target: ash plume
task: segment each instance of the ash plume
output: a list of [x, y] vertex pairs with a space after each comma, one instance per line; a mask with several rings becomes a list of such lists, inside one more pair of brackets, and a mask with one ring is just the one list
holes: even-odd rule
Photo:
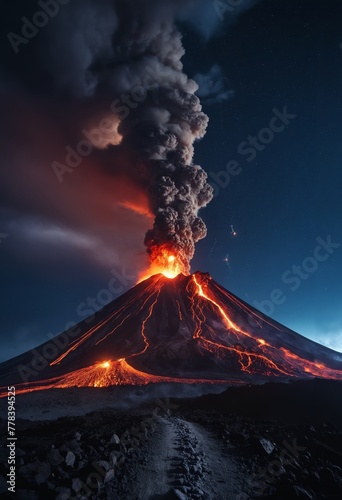
[[120, 53], [130, 47], [128, 56], [120, 71], [133, 75], [139, 81], [143, 82], [147, 68], [157, 68], [154, 79], [147, 87], [141, 86], [143, 102], [129, 113], [119, 126], [118, 131], [123, 137], [121, 146], [137, 153], [133, 170], [138, 176], [138, 182], [148, 194], [150, 210], [155, 215], [153, 228], [149, 229], [145, 237], [145, 243], [151, 261], [158, 259], [161, 248], [175, 255], [184, 273], [188, 274], [195, 243], [206, 235], [206, 227], [197, 212], [212, 199], [212, 188], [207, 182], [207, 176], [201, 167], [192, 163], [194, 141], [203, 137], [209, 119], [202, 111], [198, 97], [194, 94], [198, 88], [197, 84], [186, 76], [182, 70], [181, 58], [184, 54], [181, 39], [181, 35], [174, 25], [174, 19], [178, 9], [175, 2], [165, 3], [146, 1], [119, 3], [117, 8], [120, 29], [113, 43]]
[[[199, 86], [183, 72], [182, 58], [184, 50], [176, 22], [189, 22], [189, 7], [197, 4], [192, 0], [100, 0], [95, 3], [89, 0], [75, 0], [63, 8], [37, 36], [34, 41], [19, 47], [18, 65], [9, 68], [11, 85], [4, 86], [2, 94], [4, 108], [1, 146], [7, 159], [7, 168], [0, 173], [5, 202], [3, 206], [10, 220], [2, 225], [16, 228], [17, 245], [20, 249], [27, 236], [21, 230], [23, 223], [45, 228], [37, 245], [32, 244], [32, 253], [49, 253], [53, 241], [45, 239], [56, 227], [68, 234], [75, 233], [75, 238], [65, 238], [65, 244], [71, 248], [73, 241], [87, 241], [83, 252], [105, 267], [128, 264], [134, 273], [147, 265], [143, 244], [143, 236], [151, 262], [159, 258], [161, 248], [177, 258], [180, 271], [188, 274], [195, 243], [206, 235], [206, 227], [197, 212], [212, 199], [212, 190], [201, 167], [193, 164], [193, 143], [205, 134], [208, 118], [202, 111], [196, 92]], [[67, 156], [86, 140], [91, 142], [91, 153], [80, 158], [79, 166], [67, 164]], [[34, 79], [21, 68], [24, 59], [36, 70]], [[99, 139], [99, 123], [105, 119], [112, 124]], [[52, 167], [56, 162], [64, 168], [58, 179]], [[13, 30], [17, 29], [16, 18], [13, 13]], [[71, 250], [75, 256], [80, 250], [79, 246]], [[30, 3], [21, 2], [22, 10]], [[43, 238], [48, 250], [43, 249]], [[25, 189], [18, 185], [19, 178]]]

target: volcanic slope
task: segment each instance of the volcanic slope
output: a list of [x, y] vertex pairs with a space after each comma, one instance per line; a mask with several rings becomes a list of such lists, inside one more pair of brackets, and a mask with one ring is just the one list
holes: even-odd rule
[[197, 272], [189, 276], [179, 275], [175, 279], [170, 279], [161, 274], [154, 275], [138, 284], [91, 317], [84, 320], [71, 330], [65, 332], [38, 347], [34, 352], [29, 351], [0, 365], [0, 375], [3, 385], [17, 384], [17, 390], [33, 390], [54, 387], [128, 385], [139, 385], [158, 382], [201, 382], [262, 381], [271, 377], [280, 379], [316, 377], [342, 379], [342, 355], [303, 337], [266, 316], [223, 288], [206, 273]]

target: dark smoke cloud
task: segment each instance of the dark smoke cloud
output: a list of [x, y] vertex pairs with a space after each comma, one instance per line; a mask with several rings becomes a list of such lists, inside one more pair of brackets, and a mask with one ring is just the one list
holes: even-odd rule
[[114, 38], [114, 44], [120, 54], [129, 48], [128, 57], [121, 64], [122, 68], [115, 70], [115, 80], [122, 81], [118, 73], [126, 74], [132, 72], [139, 81], [143, 81], [146, 68], [151, 64], [159, 69], [158, 82], [153, 82], [150, 88], [141, 91], [147, 93], [141, 105], [131, 112], [118, 128], [123, 137], [122, 147], [136, 150], [140, 177], [139, 182], [148, 194], [150, 207], [155, 217], [153, 228], [146, 233], [145, 242], [152, 262], [162, 247], [177, 255], [184, 272], [189, 272], [190, 262], [194, 252], [194, 243], [206, 235], [206, 229], [203, 222], [198, 216], [199, 209], [205, 206], [212, 198], [212, 190], [208, 183], [206, 174], [200, 167], [192, 164], [193, 150], [193, 142], [204, 135], [208, 120], [207, 116], [202, 112], [198, 97], [194, 93], [199, 87], [183, 73], [181, 59], [184, 53], [181, 41], [181, 36], [174, 24], [174, 18], [179, 7], [176, 2], [136, 1], [117, 4], [117, 9], [120, 28]]
[[[219, 26], [218, 18], [210, 0], [74, 0], [61, 8], [58, 14], [28, 44], [22, 45], [17, 56], [8, 43], [3, 59], [0, 86], [2, 110], [0, 143], [3, 163], [0, 174], [0, 189], [3, 201], [0, 215], [3, 231], [7, 228], [12, 232], [11, 246], [15, 240], [28, 242], [28, 253], [45, 254], [59, 253], [62, 244], [108, 267], [116, 264], [129, 265], [131, 273], [146, 265], [143, 241], [152, 259], [157, 248], [162, 246], [177, 253], [184, 271], [188, 272], [195, 242], [206, 235], [206, 227], [197, 212], [211, 200], [211, 190], [204, 171], [192, 162], [194, 141], [203, 137], [208, 120], [195, 93], [199, 86], [184, 74], [181, 60], [184, 53], [180, 34], [174, 22], [194, 23], [203, 34], [204, 20], [210, 21], [210, 35]], [[92, 150], [72, 172], [68, 165], [60, 184], [51, 165], [55, 162], [66, 166], [66, 146], [75, 149], [84, 138], [83, 130], [96, 131], [104, 118], [112, 124], [102, 139], [93, 141]], [[13, 5], [6, 30], [20, 33], [21, 15], [31, 17], [38, 7], [37, 2], [17, 0]]]
[[192, 165], [193, 149], [193, 142], [204, 135], [208, 120], [207, 116], [202, 112], [198, 97], [194, 95], [198, 86], [183, 73], [180, 59], [183, 54], [180, 34], [174, 27], [171, 19], [164, 19], [158, 12], [153, 26], [149, 18], [144, 32], [142, 23], [135, 33], [130, 16], [123, 18], [127, 23], [123, 33], [129, 33], [133, 40], [143, 37], [145, 46], [143, 54], [139, 42], [130, 53], [133, 60], [139, 57], [144, 60], [143, 67], [149, 65], [152, 55], [161, 70], [159, 81], [153, 90], [148, 90], [144, 103], [135, 111], [131, 112], [119, 128], [123, 136], [122, 146], [136, 149], [138, 156], [138, 162], [143, 164], [144, 169], [140, 169], [140, 182], [148, 194], [151, 209], [155, 216], [153, 228], [146, 234], [145, 242], [152, 260], [162, 247], [176, 254], [185, 272], [189, 272], [189, 262], [193, 255], [195, 242], [207, 235], [203, 221], [198, 216], [198, 210], [209, 202], [212, 196], [212, 188], [208, 185], [206, 173], [198, 166]]
[[[19, 235], [26, 222], [41, 249], [42, 240], [55, 232], [56, 227], [70, 237], [65, 239], [72, 245], [77, 242], [91, 253], [97, 253], [99, 248], [114, 244], [114, 249], [121, 246], [106, 234], [112, 217], [112, 227], [123, 247], [133, 226], [139, 225], [140, 246], [135, 238], [130, 238], [140, 253], [143, 240], [142, 227], [146, 231], [151, 224], [151, 214], [155, 218], [153, 226], [146, 234], [145, 242], [152, 258], [156, 248], [162, 246], [177, 253], [186, 273], [189, 269], [189, 263], [194, 251], [194, 243], [206, 235], [205, 225], [196, 213], [211, 200], [211, 189], [201, 168], [192, 164], [193, 142], [204, 135], [208, 119], [201, 109], [198, 97], [194, 95], [198, 86], [183, 73], [181, 59], [184, 53], [180, 34], [173, 23], [187, 2], [143, 0], [121, 1], [102, 0], [96, 3], [89, 1], [75, 1], [64, 7], [41, 36], [42, 43], [29, 47], [31, 60], [37, 62], [37, 86], [32, 93], [32, 81], [23, 77], [21, 96], [6, 94], [5, 102], [9, 116], [5, 127], [11, 131], [11, 141], [6, 137], [3, 150], [7, 156], [7, 167], [2, 172], [5, 206], [18, 214], [19, 221], [10, 223]], [[82, 138], [81, 131], [95, 129], [103, 118], [108, 118], [114, 123], [112, 136], [93, 146], [93, 151], [71, 175], [69, 166], [63, 174], [63, 183], [59, 184], [50, 165], [54, 160], [65, 166], [66, 145], [74, 150]], [[103, 251], [97, 255], [97, 260], [107, 262]], [[136, 89], [135, 100], [131, 106], [132, 89]], [[113, 261], [120, 261], [119, 255], [112, 252]], [[41, 99], [36, 95], [39, 88], [43, 90]], [[18, 182], [13, 183], [13, 170]], [[147, 81], [149, 71], [154, 72]], [[97, 229], [106, 226], [102, 232]]]
[[99, 62], [106, 63], [110, 61], [113, 55], [113, 50], [111, 39], [118, 26], [118, 20], [111, 0], [102, 0], [98, 1], [88, 0], [72, 0], [70, 5], [61, 8], [56, 19], [56, 23], [51, 23], [46, 34], [42, 34], [48, 43], [40, 45], [39, 55], [46, 71], [51, 77], [57, 90], [66, 90], [76, 96], [88, 96], [94, 94], [98, 85], [100, 76], [91, 69], [93, 65]]

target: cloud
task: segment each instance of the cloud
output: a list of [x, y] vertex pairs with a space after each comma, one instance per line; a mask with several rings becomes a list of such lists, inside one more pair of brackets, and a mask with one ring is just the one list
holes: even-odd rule
[[[194, 234], [192, 245], [185, 250], [190, 259], [193, 252], [193, 243], [205, 234], [205, 227], [196, 212], [211, 199], [203, 172], [197, 165], [192, 168], [193, 142], [204, 134], [207, 122], [195, 93], [207, 104], [223, 102], [233, 96], [220, 67], [215, 65], [206, 73], [197, 73], [198, 85], [184, 74], [181, 59], [184, 53], [180, 35], [174, 25], [174, 19], [196, 25], [204, 37], [210, 36], [222, 27], [211, 1], [201, 0], [143, 0], [139, 2], [104, 0], [75, 0], [63, 8], [36, 37], [22, 48], [17, 60], [3, 59], [3, 89], [0, 143], [4, 167], [0, 173], [0, 189], [3, 199], [3, 226], [11, 226], [11, 246], [19, 253], [25, 239], [27, 243], [25, 258], [40, 259], [43, 254], [52, 257], [80, 254], [102, 266], [109, 267], [118, 263], [129, 266], [131, 272], [146, 265], [144, 235], [153, 225], [152, 212], [158, 213], [158, 223], [164, 230], [150, 234], [148, 241], [156, 241], [157, 234], [165, 234], [165, 221], [171, 229], [168, 233], [174, 244], [174, 227], [180, 227], [179, 216], [187, 216], [188, 232]], [[92, 131], [104, 119], [112, 120], [112, 128], [99, 140], [94, 136], [92, 153], [81, 159], [76, 168], [69, 167], [60, 184], [51, 166], [54, 161], [66, 166], [67, 149], [75, 151], [84, 138], [84, 130]], [[129, 115], [124, 121], [121, 114], [122, 93], [128, 93], [146, 77], [146, 68], [157, 67], [153, 78], [158, 87], [158, 97], [155, 91], [140, 101], [139, 94], [133, 108], [126, 105]], [[164, 170], [157, 179], [154, 172], [158, 164]], [[120, 103], [115, 112], [111, 106], [117, 99]], [[21, 2], [21, 11], [29, 16], [25, 10], [26, 2]], [[154, 164], [148, 173], [147, 160]], [[179, 238], [183, 245], [190, 238]], [[235, 13], [243, 11], [242, 5]]]
[[46, 32], [42, 34], [44, 41], [39, 48], [39, 56], [44, 65], [44, 70], [50, 74], [54, 87], [80, 97], [92, 95], [95, 91], [99, 82], [100, 74], [93, 69], [97, 65], [102, 65], [109, 62], [113, 55], [112, 38], [118, 26], [118, 20], [111, 0], [99, 0], [95, 3], [90, 0], [74, 0], [70, 4], [62, 8]]
[[337, 351], [342, 353], [342, 322], [341, 318], [333, 317], [329, 319], [321, 319], [318, 321], [316, 321], [316, 337], [317, 341], [330, 348]]
[[211, 67], [207, 73], [198, 73], [194, 76], [194, 80], [198, 83], [199, 88], [196, 93], [201, 99], [202, 102], [207, 105], [221, 103], [233, 97], [235, 92], [231, 89], [227, 88], [228, 79], [223, 75], [221, 67], [216, 64]]
[[212, 36], [218, 36], [225, 31], [227, 25], [235, 22], [238, 16], [257, 4], [262, 0], [243, 0], [231, 2], [228, 0], [193, 0], [185, 3], [178, 17], [182, 21], [188, 24], [200, 34], [205, 40], [209, 40]]
[[328, 333], [320, 334], [317, 338], [317, 342], [318, 342], [338, 352], [342, 353], [342, 330], [340, 330], [340, 331]]
[[63, 183], [59, 182], [51, 166], [54, 160], [65, 162], [67, 144], [75, 149], [81, 137], [84, 123], [87, 122], [88, 110], [64, 107], [62, 120], [57, 107], [49, 102], [24, 95], [19, 97], [7, 95], [3, 118], [3, 133], [0, 138], [0, 145], [4, 161], [0, 174], [0, 193], [2, 200], [2, 210], [0, 214], [1, 230], [10, 234], [8, 247], [26, 263], [29, 259], [42, 263], [49, 259], [61, 262], [77, 255], [94, 262], [97, 267], [110, 269], [115, 265], [126, 265], [132, 274], [137, 273], [148, 263], [143, 243], [144, 236], [152, 221], [146, 194], [129, 179], [129, 165], [125, 156], [114, 146], [104, 149], [96, 149], [75, 168], [63, 175]]

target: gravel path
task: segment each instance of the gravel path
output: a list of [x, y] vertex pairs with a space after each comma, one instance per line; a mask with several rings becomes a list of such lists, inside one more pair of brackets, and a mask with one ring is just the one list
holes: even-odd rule
[[236, 499], [241, 487], [236, 466], [233, 460], [220, 442], [203, 427], [180, 418], [170, 417], [159, 417], [156, 422], [156, 430], [144, 450], [144, 462], [136, 472], [135, 478], [130, 485], [132, 489], [129, 497], [139, 500], [178, 499], [202, 499], [225, 500]]

